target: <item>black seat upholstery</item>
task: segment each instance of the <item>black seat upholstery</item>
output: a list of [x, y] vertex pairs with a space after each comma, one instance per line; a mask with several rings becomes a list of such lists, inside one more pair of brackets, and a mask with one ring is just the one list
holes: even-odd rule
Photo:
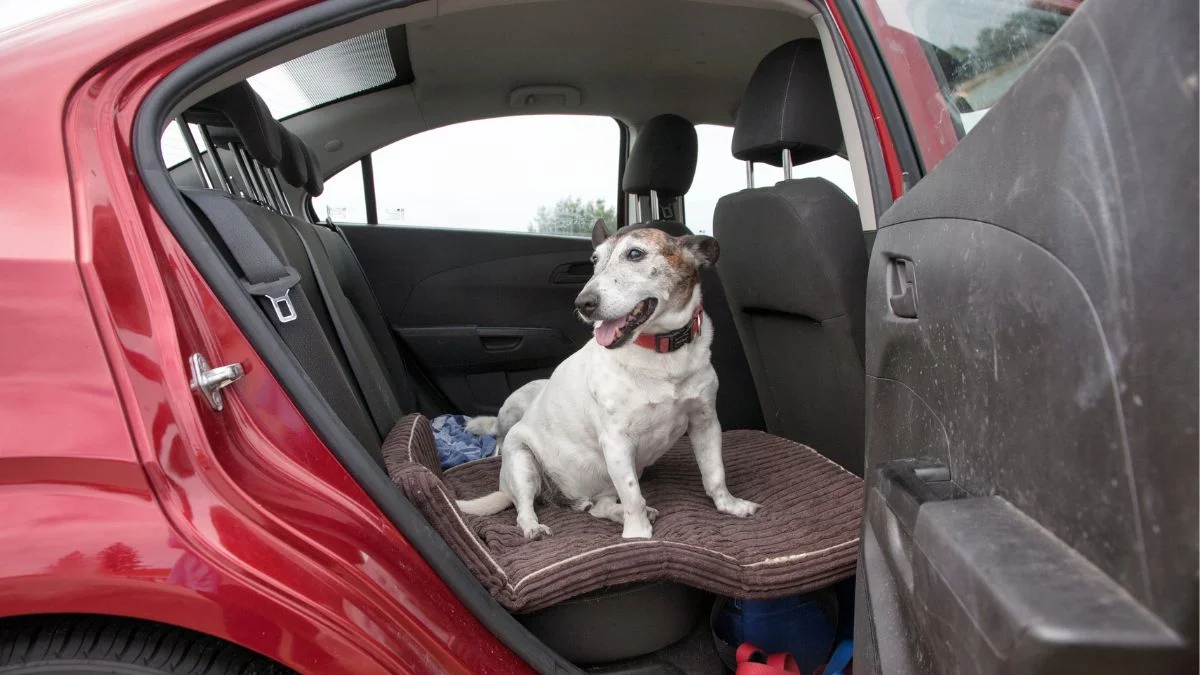
[[[691, 235], [691, 230], [680, 220], [658, 218], [664, 215], [677, 215], [677, 198], [683, 197], [691, 187], [697, 164], [698, 146], [695, 128], [689, 121], [677, 115], [663, 114], [650, 119], [639, 133], [631, 149], [624, 173], [622, 187], [625, 192], [635, 195], [649, 195], [653, 190], [657, 198], [651, 204], [665, 204], [650, 220], [629, 226], [634, 228], [653, 227], [673, 236]], [[763, 419], [747, 359], [717, 269], [709, 267], [701, 271], [701, 289], [704, 307], [713, 324], [712, 362], [719, 379], [717, 411], [723, 429], [764, 429]]]
[[[293, 217], [298, 226], [312, 230], [319, 239], [331, 265], [333, 273], [349, 307], [354, 313], [356, 321], [372, 346], [393, 387], [402, 411], [430, 412], [410, 380], [406, 366], [365, 273], [345, 236], [332, 224], [315, 224]], [[293, 161], [304, 168], [302, 179], [298, 168], [295, 172], [296, 183], [289, 179], [289, 183], [297, 187], [304, 187], [310, 196], [320, 196], [324, 186], [319, 162], [312, 151], [297, 138], [285, 130], [285, 137], [292, 137], [297, 154], [293, 160], [285, 150], [284, 165]]]
[[[237, 208], [280, 260], [300, 275], [296, 293], [303, 293], [310, 316], [298, 316], [296, 324], [307, 321], [312, 327], [305, 340], [307, 349], [294, 355], [325, 396], [332, 408], [382, 468], [380, 446], [384, 435], [403, 413], [412, 411], [413, 399], [394, 345], [377, 339], [367, 326], [373, 324], [370, 304], [354, 302], [339, 280], [340, 267], [327, 250], [334, 247], [320, 233], [327, 228], [267, 207], [265, 198], [254, 201], [215, 190], [183, 190], [195, 215], [217, 248], [236, 271], [238, 260], [217, 231], [203, 203], [222, 198]], [[271, 118], [265, 105], [250, 87], [238, 85], [215, 95], [187, 113], [187, 119], [215, 128], [230, 127], [246, 153], [240, 158], [232, 151], [222, 161], [240, 162], [245, 159], [267, 167], [277, 167], [289, 183], [319, 190], [322, 186], [319, 168], [302, 142]], [[363, 381], [351, 364], [353, 357], [381, 376]], [[252, 173], [251, 167], [242, 166], [238, 172]], [[385, 419], [374, 419], [383, 410]]]
[[[714, 213], [714, 230], [722, 248], [718, 265], [751, 368], [769, 432], [809, 445], [858, 475], [862, 475], [864, 450], [864, 349], [865, 287], [868, 263], [857, 207], [840, 189], [822, 178], [784, 180], [775, 186], [744, 190], [720, 199]], [[748, 85], [737, 119], [731, 148], [736, 159], [782, 166], [786, 150], [792, 162], [801, 164], [834, 155], [843, 141], [837, 111], [820, 42], [812, 38], [789, 42], [765, 56]]]

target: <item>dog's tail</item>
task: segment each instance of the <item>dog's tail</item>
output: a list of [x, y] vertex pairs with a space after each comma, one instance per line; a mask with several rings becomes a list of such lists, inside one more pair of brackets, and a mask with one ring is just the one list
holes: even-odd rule
[[499, 422], [497, 417], [493, 416], [477, 416], [469, 419], [464, 428], [470, 433], [477, 436], [488, 435], [497, 435], [499, 431]]
[[512, 498], [506, 493], [502, 491], [497, 491], [490, 494], [470, 500], [458, 500], [457, 505], [464, 512], [471, 515], [482, 516], [492, 515], [504, 510], [513, 504]]

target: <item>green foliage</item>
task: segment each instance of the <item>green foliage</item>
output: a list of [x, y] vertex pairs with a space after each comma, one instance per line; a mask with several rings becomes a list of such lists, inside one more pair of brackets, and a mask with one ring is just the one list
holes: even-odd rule
[[957, 45], [949, 47], [943, 53], [950, 63], [943, 63], [943, 69], [953, 86], [984, 74], [1013, 62], [1025, 59], [1037, 52], [1065, 21], [1065, 17], [1047, 12], [1035, 10], [1014, 11], [1001, 25], [983, 28], [976, 37], [976, 46], [972, 49]]
[[615, 208], [608, 205], [604, 199], [585, 201], [578, 197], [568, 197], [559, 201], [551, 208], [544, 206], [539, 207], [533, 221], [527, 229], [531, 232], [562, 235], [585, 236], [590, 234], [597, 219], [603, 219], [610, 228], [614, 227], [616, 220]]

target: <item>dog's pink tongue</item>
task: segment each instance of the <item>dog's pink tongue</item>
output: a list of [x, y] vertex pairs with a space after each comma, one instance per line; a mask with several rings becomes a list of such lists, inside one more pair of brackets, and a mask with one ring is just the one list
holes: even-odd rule
[[616, 339], [617, 331], [627, 323], [628, 316], [619, 319], [604, 321], [596, 327], [594, 332], [597, 341], [602, 347], [607, 347], [613, 343]]

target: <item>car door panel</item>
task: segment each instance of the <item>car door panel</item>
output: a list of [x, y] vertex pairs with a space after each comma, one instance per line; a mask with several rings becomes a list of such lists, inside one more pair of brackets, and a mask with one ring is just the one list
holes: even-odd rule
[[[888, 349], [872, 351], [867, 362], [869, 395], [874, 410], [913, 408], [912, 396], [930, 408], [938, 425], [897, 415], [885, 435], [872, 420], [867, 449], [873, 463], [904, 458], [914, 448], [948, 466], [956, 483], [972, 494], [999, 493], [1125, 584], [1141, 586], [1144, 574], [1135, 544], [1138, 527], [1126, 466], [1120, 407], [1104, 332], [1093, 311], [1093, 303], [1067, 267], [1046, 250], [1005, 229], [975, 221], [934, 219], [905, 223], [880, 232], [869, 277], [869, 288], [886, 287], [890, 260], [900, 252], [913, 261], [919, 305], [917, 320], [901, 318], [882, 293], [872, 293], [867, 314], [877, 318], [871, 338]], [[1107, 486], [1104, 500], [1095, 499], [1097, 486]], [[1089, 504], [1089, 517], [1080, 518], [1080, 504]], [[878, 381], [905, 385], [877, 387]]]
[[[1132, 15], [1116, 0], [1088, 0], [1034, 61], [1022, 78], [940, 164], [881, 218], [869, 272], [867, 318], [868, 489], [859, 575], [855, 671], [895, 673], [1177, 672], [1196, 666], [1197, 548], [1197, 257], [1196, 4], [1185, 1], [1159, 3], [1154, 12]], [[916, 497], [897, 487], [896, 470], [919, 461], [938, 490], [906, 478]], [[916, 314], [895, 300], [909, 283]]]
[[385, 226], [349, 226], [344, 228], [371, 282], [388, 321], [404, 350], [441, 390], [457, 413], [495, 413], [512, 390], [531, 380], [549, 376], [555, 366], [589, 340], [591, 330], [571, 313], [574, 298], [591, 274], [591, 247], [589, 239], [516, 233]]

